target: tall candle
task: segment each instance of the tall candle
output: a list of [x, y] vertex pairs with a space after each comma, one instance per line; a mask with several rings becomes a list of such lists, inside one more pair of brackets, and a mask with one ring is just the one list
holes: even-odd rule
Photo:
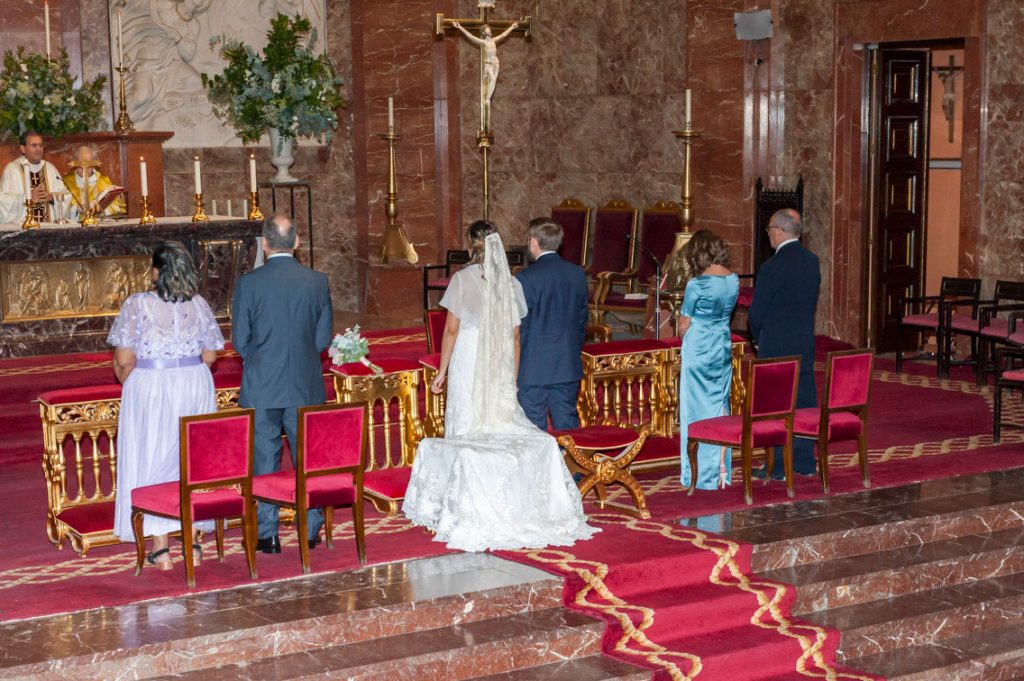
[[200, 161], [198, 156], [194, 156], [194, 189], [196, 195], [202, 194], [201, 173]]
[[25, 200], [27, 201], [31, 199], [31, 191], [32, 187], [31, 182], [31, 175], [30, 170], [27, 164], [23, 166], [24, 174]]
[[393, 97], [388, 96], [388, 125], [389, 131], [393, 131], [394, 127], [394, 120]]
[[243, 207], [242, 218], [247, 219], [248, 219], [249, 208], [248, 207], [248, 200], [244, 198], [243, 203]]
[[228, 198], [227, 202], [226, 213], [228, 216], [232, 216], [232, 200]]
[[50, 12], [48, 0], [44, 0], [44, 19], [45, 45], [46, 57], [49, 61], [51, 54], [50, 22]]
[[691, 115], [691, 91], [688, 87], [685, 92], [685, 123], [688, 127], [692, 122]]
[[256, 172], [256, 163], [254, 153], [251, 153], [249, 159], [249, 175], [250, 193], [256, 193], [257, 189]]
[[149, 196], [148, 187], [147, 165], [143, 157], [140, 157], [140, 165], [141, 187], [141, 195], [145, 197]]
[[124, 66], [123, 39], [122, 13], [119, 9], [117, 12], [118, 34], [117, 38], [118, 42], [119, 66]]

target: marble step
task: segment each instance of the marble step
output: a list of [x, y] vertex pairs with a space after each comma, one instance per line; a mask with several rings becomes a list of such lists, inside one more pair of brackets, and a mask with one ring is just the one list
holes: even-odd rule
[[802, 617], [811, 624], [838, 629], [842, 632], [838, 656], [841, 661], [928, 644], [944, 647], [946, 639], [983, 631], [1024, 624], [1024, 572], [1004, 576], [967, 582], [862, 604], [807, 614]]
[[945, 639], [941, 646], [923, 645], [875, 654], [848, 660], [845, 664], [860, 670], [880, 675], [891, 681], [1007, 681], [1024, 675], [1024, 628], [1016, 624], [997, 629], [981, 631]]
[[225, 678], [252, 681], [324, 678], [343, 678], [349, 681], [368, 681], [388, 678], [399, 679], [443, 679], [452, 681], [475, 678], [483, 671], [494, 673], [513, 671], [519, 668], [600, 654], [600, 639], [605, 627], [602, 621], [559, 607], [524, 612], [487, 620], [476, 621], [341, 645], [326, 645], [315, 649], [154, 678], [194, 681], [219, 681]]
[[585, 657], [518, 669], [516, 670], [474, 677], [472, 681], [647, 681], [652, 677], [650, 671], [620, 662], [610, 657], [599, 655]]
[[885, 551], [765, 571], [757, 576], [792, 585], [797, 589], [797, 596], [791, 612], [799, 616], [813, 611], [831, 610], [965, 582], [1011, 574], [1024, 571], [1024, 527], [1014, 527], [988, 534], [972, 535]]
[[[116, 679], [135, 675], [171, 674], [312, 651], [325, 645], [352, 644], [442, 627], [558, 608], [561, 604], [562, 580], [536, 569], [484, 554], [454, 554], [433, 558], [370, 567], [352, 572], [326, 574], [55, 616], [0, 624], [0, 639], [8, 643], [0, 647], [0, 677], [43, 679]], [[44, 646], [29, 643], [40, 640], [49, 642]]]

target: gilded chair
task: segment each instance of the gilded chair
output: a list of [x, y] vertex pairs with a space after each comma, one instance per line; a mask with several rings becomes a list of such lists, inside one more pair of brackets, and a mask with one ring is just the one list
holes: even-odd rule
[[[650, 425], [635, 426], [607, 421], [599, 425], [582, 426], [576, 430], [552, 432], [565, 452], [570, 469], [583, 474], [577, 484], [582, 498], [594, 489], [601, 507], [610, 506], [621, 508], [643, 519], [651, 518], [642, 488], [629, 469], [630, 464], [639, 452], [652, 429]], [[632, 498], [634, 506], [628, 507], [605, 500], [605, 487], [617, 484], [624, 486]]]
[[589, 265], [586, 269], [591, 276], [596, 277], [604, 273], [625, 273], [636, 268], [636, 245], [638, 233], [638, 210], [624, 200], [612, 200], [595, 211], [592, 233], [593, 233]]
[[[902, 372], [903, 351], [907, 334], [935, 333], [938, 348], [935, 355], [937, 376], [941, 378], [947, 377], [953, 351], [952, 334], [948, 332], [954, 316], [962, 313], [966, 306], [972, 317], [976, 317], [981, 287], [981, 279], [942, 277], [939, 295], [899, 298], [897, 302], [897, 328], [896, 373]], [[930, 358], [927, 354], [917, 353], [913, 358]]]
[[195, 588], [195, 569], [193, 552], [189, 549], [194, 523], [211, 520], [216, 521], [216, 543], [219, 560], [224, 560], [224, 518], [243, 518], [243, 545], [251, 579], [257, 578], [255, 562], [256, 522], [255, 504], [252, 500], [253, 467], [254, 411], [250, 408], [180, 418], [180, 480], [132, 489], [132, 520], [137, 552], [135, 576], [141, 573], [145, 556], [145, 539], [143, 535], [144, 513], [180, 520], [188, 588]]
[[442, 336], [447, 319], [448, 310], [442, 308], [434, 308], [424, 311], [424, 325], [426, 338], [427, 352], [431, 354], [440, 352]]
[[426, 437], [444, 437], [444, 423], [445, 403], [447, 382], [440, 393], [436, 394], [431, 390], [430, 386], [439, 369], [440, 352], [419, 358], [419, 363], [423, 373], [424, 405], [423, 430]]
[[310, 573], [307, 516], [309, 508], [322, 508], [324, 512], [324, 527], [327, 548], [333, 548], [333, 512], [335, 508], [349, 506], [352, 511], [354, 533], [359, 563], [365, 564], [365, 546], [363, 512], [363, 479], [368, 460], [368, 410], [365, 402], [308, 406], [299, 408], [295, 470], [272, 473], [253, 477], [251, 511], [254, 516], [257, 500], [293, 509], [303, 572]]
[[794, 496], [793, 483], [792, 444], [794, 411], [800, 362], [799, 356], [751, 360], [745, 381], [746, 391], [742, 414], [715, 417], [689, 423], [687, 452], [692, 480], [687, 494], [693, 493], [698, 475], [697, 444], [704, 443], [739, 449], [740, 453], [745, 502], [752, 504], [753, 459], [756, 450], [760, 450], [765, 458], [767, 471], [765, 483], [770, 479], [773, 459], [773, 447], [782, 446], [787, 493], [790, 498]]
[[864, 487], [870, 487], [867, 450], [867, 415], [873, 359], [873, 353], [869, 350], [853, 350], [830, 352], [827, 359], [825, 379], [820, 407], [814, 407], [797, 409], [794, 416], [793, 436], [817, 441], [819, 474], [825, 495], [829, 490], [829, 471], [828, 466], [829, 446], [834, 443], [856, 439], [861, 476]]
[[[638, 251], [629, 267], [623, 271], [602, 271], [598, 275], [593, 304], [596, 318], [601, 320], [608, 312], [641, 313], [647, 308], [647, 297], [634, 294], [638, 289], [644, 292], [659, 284], [655, 279], [657, 269], [654, 261], [662, 265], [671, 253], [677, 233], [683, 230], [680, 206], [673, 202], [659, 202], [644, 210], [640, 221]], [[622, 290], [615, 290], [616, 285]]]
[[[1024, 361], [1024, 348], [1016, 347], [1014, 348], [997, 348], [995, 360], [996, 381], [993, 407], [992, 412], [992, 441], [998, 443], [1003, 440], [1003, 427], [1024, 428], [1024, 423], [1017, 421], [1007, 421], [1003, 419], [1003, 390], [1024, 391], [1024, 368], [1014, 368], [1012, 364], [1014, 360]], [[1004, 371], [1003, 367], [1004, 358], [1008, 364]]]
[[565, 260], [586, 268], [590, 235], [591, 210], [576, 199], [568, 198], [551, 209], [551, 218], [563, 228], [563, 242], [557, 253]]

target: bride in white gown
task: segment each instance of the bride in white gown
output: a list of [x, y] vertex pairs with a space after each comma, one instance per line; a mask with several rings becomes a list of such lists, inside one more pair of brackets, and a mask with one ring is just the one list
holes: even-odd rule
[[480, 221], [468, 230], [471, 249], [484, 256], [455, 274], [440, 304], [449, 310], [438, 375], [430, 388], [439, 393], [448, 375], [444, 438], [427, 438], [420, 442], [403, 506], [404, 513], [412, 522], [436, 532], [435, 540], [446, 542], [449, 548], [474, 551], [570, 545], [599, 531], [587, 525], [580, 496], [554, 439], [531, 423], [518, 404], [515, 379], [520, 319], [528, 313], [520, 283], [511, 277], [500, 237], [489, 223]]

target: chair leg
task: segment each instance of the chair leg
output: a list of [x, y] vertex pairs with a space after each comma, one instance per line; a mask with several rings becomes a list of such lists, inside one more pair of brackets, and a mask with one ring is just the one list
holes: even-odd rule
[[862, 432], [858, 438], [858, 449], [859, 463], [863, 485], [866, 489], [870, 487], [870, 483], [868, 463], [868, 456], [866, 438], [867, 440], [866, 428], [862, 428]]
[[1001, 419], [1002, 387], [998, 378], [995, 384], [994, 406], [993, 413], [994, 422], [993, 427], [993, 442], [997, 444], [1001, 442]]
[[296, 525], [299, 543], [300, 554], [300, 558], [303, 574], [310, 574], [307, 518], [307, 509], [298, 505], [295, 508]]
[[134, 575], [137, 576], [141, 574], [145, 558], [145, 538], [143, 534], [143, 529], [144, 515], [141, 511], [133, 509], [131, 518], [132, 522], [133, 532], [135, 539], [137, 555], [137, 560]]
[[741, 447], [741, 464], [744, 488], [744, 495], [745, 501], [748, 505], [752, 504], [752, 451], [745, 447]]
[[896, 348], [895, 363], [896, 373], [900, 375], [902, 368], [902, 359], [903, 327], [898, 325], [896, 333]]
[[789, 498], [794, 498], [793, 475], [793, 467], [792, 436], [790, 436], [783, 448], [783, 461], [787, 492]]
[[353, 515], [353, 526], [358, 557], [360, 565], [364, 565], [366, 561], [364, 525], [364, 509], [363, 494], [361, 489], [357, 489], [356, 498], [352, 509]]
[[255, 499], [251, 499], [247, 506], [245, 514], [243, 517], [243, 547], [251, 579], [257, 579], [257, 570], [255, 560], [255, 547], [257, 539], [257, 503]]
[[688, 440], [687, 450], [688, 460], [690, 468], [691, 478], [687, 494], [692, 495], [695, 489], [698, 470], [697, 457], [698, 442], [692, 439]]
[[215, 520], [215, 532], [217, 552], [219, 562], [224, 562], [224, 531], [225, 521], [222, 517]]
[[324, 509], [324, 526], [326, 547], [329, 549], [333, 549], [333, 515], [334, 507], [328, 507]]
[[192, 525], [191, 518], [182, 517], [181, 532], [184, 563], [185, 563], [188, 588], [195, 589], [195, 570], [194, 555], [192, 549], [194, 530]]
[[818, 461], [819, 475], [822, 483], [823, 493], [827, 495], [829, 491], [828, 451], [827, 441], [821, 439], [817, 440], [818, 456]]

